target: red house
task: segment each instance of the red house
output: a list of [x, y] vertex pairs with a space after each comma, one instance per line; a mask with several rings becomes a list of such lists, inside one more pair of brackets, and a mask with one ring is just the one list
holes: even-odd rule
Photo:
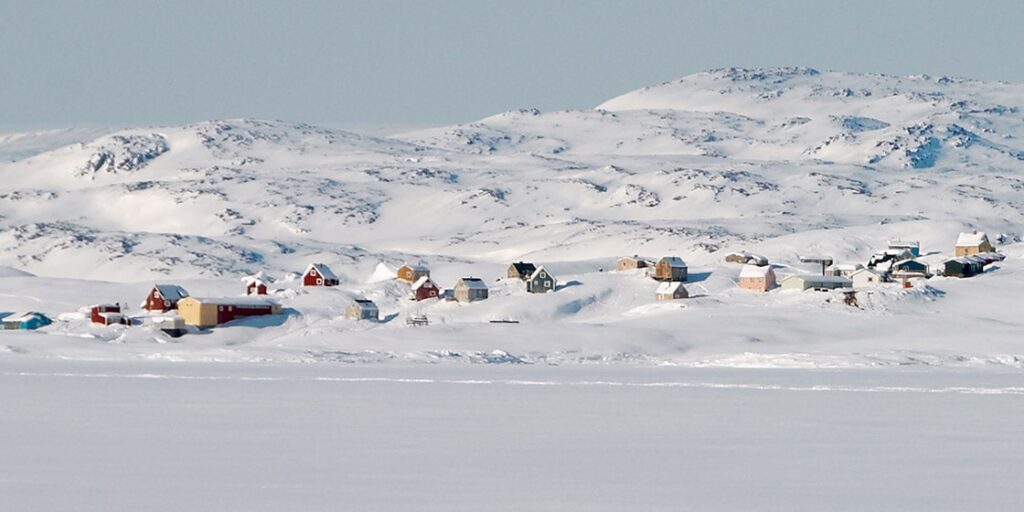
[[268, 289], [266, 283], [261, 279], [254, 277], [246, 278], [246, 295], [267, 295]]
[[165, 312], [165, 311], [177, 309], [178, 301], [189, 296], [188, 292], [181, 287], [176, 285], [158, 284], [153, 287], [142, 306], [145, 310]]
[[92, 323], [96, 323], [102, 325], [106, 325], [123, 324], [128, 325], [131, 321], [121, 313], [121, 309], [119, 305], [103, 304], [90, 306], [90, 316]]
[[421, 276], [412, 286], [412, 300], [419, 301], [438, 297], [440, 293], [439, 287], [431, 280], [429, 276]]
[[321, 263], [311, 263], [303, 275], [303, 286], [338, 286], [339, 280], [327, 266]]

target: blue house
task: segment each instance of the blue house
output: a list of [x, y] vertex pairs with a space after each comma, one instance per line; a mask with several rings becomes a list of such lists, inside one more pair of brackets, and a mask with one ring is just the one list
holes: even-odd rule
[[4, 317], [2, 321], [4, 330], [34, 330], [44, 326], [50, 325], [52, 322], [48, 317], [41, 313], [35, 312], [25, 312], [27, 313], [15, 314]]

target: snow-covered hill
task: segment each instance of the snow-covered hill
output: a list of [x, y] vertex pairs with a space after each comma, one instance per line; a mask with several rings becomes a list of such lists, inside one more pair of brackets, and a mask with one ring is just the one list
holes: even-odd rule
[[[673, 312], [650, 305], [648, 282], [624, 284], [616, 274], [601, 273], [621, 254], [679, 255], [710, 276], [705, 299], [728, 309], [732, 272], [720, 263], [729, 250], [751, 250], [799, 273], [798, 254], [819, 253], [844, 261], [864, 261], [891, 238], [920, 240], [926, 252], [949, 253], [960, 230], [980, 227], [1006, 244], [1019, 240], [1024, 222], [1024, 86], [939, 77], [894, 77], [782, 68], [714, 70], [628, 93], [585, 111], [511, 111], [471, 123], [381, 138], [281, 121], [240, 120], [210, 121], [185, 126], [114, 130], [66, 147], [67, 131], [0, 136], [0, 153], [13, 161], [0, 164], [0, 265], [33, 274], [0, 278], [0, 310], [33, 308], [60, 314], [75, 303], [114, 300], [131, 289], [132, 301], [155, 280], [185, 281], [214, 293], [234, 293], [238, 277], [261, 271], [281, 279], [317, 260], [331, 265], [347, 293], [322, 310], [297, 298], [305, 316], [265, 330], [273, 341], [321, 335], [324, 352], [353, 329], [335, 318], [349, 295], [377, 294], [395, 311], [409, 310], [396, 290], [368, 282], [380, 262], [394, 267], [407, 260], [430, 264], [450, 286], [465, 273], [495, 279], [510, 261], [524, 259], [553, 265], [552, 270], [581, 283], [551, 297], [535, 298], [501, 287], [490, 302], [438, 314], [456, 323], [518, 317], [572, 336], [619, 320], [654, 314], [660, 321], [635, 321], [617, 335], [656, 325], [637, 346], [602, 345], [600, 351], [671, 354], [691, 350], [672, 333]], [[51, 306], [55, 288], [75, 288], [74, 300]], [[514, 343], [473, 344], [474, 349], [517, 350]], [[36, 306], [19, 290], [36, 287]], [[963, 293], [982, 298], [985, 290], [964, 286]], [[794, 315], [780, 305], [764, 315]], [[413, 350], [398, 342], [389, 354]], [[735, 339], [766, 337], [738, 331]]]

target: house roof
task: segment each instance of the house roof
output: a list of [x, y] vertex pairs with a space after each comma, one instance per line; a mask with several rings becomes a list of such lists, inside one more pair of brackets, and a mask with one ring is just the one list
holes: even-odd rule
[[523, 262], [513, 262], [511, 265], [520, 275], [527, 275], [531, 274], [537, 269], [533, 263]]
[[401, 268], [408, 268], [416, 272], [428, 272], [430, 271], [428, 267], [424, 265], [420, 264], [404, 264]]
[[2, 321], [7, 322], [23, 322], [28, 321], [34, 318], [39, 318], [43, 320], [48, 320], [50, 319], [43, 314], [38, 312], [23, 312], [10, 315], [3, 318]]
[[171, 284], [156, 284], [155, 287], [160, 295], [165, 299], [172, 300], [178, 300], [189, 296], [188, 292], [180, 286]]
[[548, 276], [553, 277], [549, 271], [542, 265], [538, 267], [534, 270], [534, 272], [529, 277], [531, 280], [536, 278], [541, 271], [543, 271], [547, 272]]
[[746, 264], [740, 270], [739, 278], [763, 278], [774, 272], [770, 266], [761, 266]]
[[324, 264], [320, 263], [311, 263], [307, 268], [304, 274], [308, 274], [311, 269], [315, 269], [319, 275], [325, 279], [334, 280], [338, 280], [337, 276], [331, 271], [331, 269]]
[[257, 297], [192, 297], [192, 299], [201, 303], [222, 305], [243, 306], [266, 306], [277, 305], [276, 301], [267, 298]]
[[956, 244], [957, 247], [970, 246], [977, 246], [985, 242], [989, 242], [986, 233], [978, 231], [973, 231], [971, 232], [963, 232], [959, 234]]
[[487, 290], [488, 288], [486, 284], [479, 278], [471, 277], [460, 279], [459, 283], [468, 288], [472, 289]]
[[354, 299], [353, 304], [363, 309], [378, 309], [377, 305], [372, 301], [367, 299]]
[[799, 275], [791, 275], [783, 280], [800, 279], [810, 283], [837, 284], [852, 285], [852, 281], [848, 278], [839, 276], [827, 276], [804, 274]]
[[862, 264], [858, 263], [838, 263], [828, 266], [829, 269], [844, 271], [854, 271], [865, 268]]
[[416, 290], [428, 284], [429, 283], [432, 287], [437, 288], [436, 284], [431, 280], [429, 276], [422, 276], [412, 284], [412, 289]]
[[901, 266], [907, 264], [916, 264], [925, 267], [928, 265], [915, 259], [909, 258], [910, 259], [905, 259], [897, 261], [892, 265], [897, 266]]
[[668, 256], [661, 258], [661, 261], [666, 261], [669, 265], [673, 267], [677, 267], [686, 268], [686, 263], [680, 258], [676, 256]]
[[658, 285], [656, 293], [659, 294], [673, 294], [677, 291], [681, 289], [685, 291], [685, 287], [683, 282], [673, 281], [671, 282], [664, 282]]

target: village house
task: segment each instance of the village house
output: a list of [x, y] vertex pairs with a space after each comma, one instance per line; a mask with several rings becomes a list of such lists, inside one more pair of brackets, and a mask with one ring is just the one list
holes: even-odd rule
[[532, 293], [547, 293], [555, 290], [558, 281], [542, 265], [536, 269], [526, 282], [527, 286], [527, 292]]
[[456, 284], [453, 290], [455, 300], [462, 302], [472, 302], [486, 300], [490, 294], [487, 285], [481, 279], [469, 277], [460, 279]]
[[267, 295], [268, 291], [268, 286], [266, 282], [259, 277], [253, 276], [249, 276], [244, 279], [246, 287], [246, 295], [250, 296], [259, 295]]
[[861, 263], [837, 263], [826, 268], [824, 275], [845, 277], [850, 278], [854, 272], [865, 268]]
[[310, 287], [316, 287], [321, 286], [328, 287], [340, 285], [340, 281], [330, 268], [324, 264], [320, 263], [311, 263], [307, 268], [303, 274], [303, 286]]
[[943, 275], [950, 277], [954, 277], [965, 278], [974, 276], [983, 273], [985, 264], [984, 266], [983, 260], [972, 256], [967, 256], [946, 260], [943, 264]]
[[869, 260], [867, 267], [870, 268], [877, 268], [888, 262], [891, 266], [893, 262], [914, 258], [913, 254], [910, 250], [903, 248], [896, 248], [892, 249], [888, 249], [875, 253]]
[[929, 277], [929, 268], [927, 264], [913, 259], [904, 259], [893, 264], [892, 269], [893, 275], [898, 275], [902, 277]]
[[511, 279], [519, 279], [524, 281], [528, 279], [536, 269], [536, 267], [533, 263], [529, 263], [520, 261], [511, 264], [507, 270], [507, 277]]
[[239, 318], [268, 315], [277, 315], [282, 313], [282, 308], [276, 301], [259, 297], [205, 298], [187, 297], [178, 303], [178, 313], [186, 325], [201, 327], [211, 327], [226, 323]]
[[375, 303], [367, 299], [362, 299], [356, 298], [347, 307], [345, 311], [345, 317], [352, 320], [364, 320], [379, 321], [379, 308]]
[[440, 288], [433, 282], [429, 276], [425, 275], [419, 278], [411, 285], [411, 300], [420, 301], [434, 298], [438, 298], [441, 292]]
[[430, 272], [429, 268], [423, 265], [415, 265], [405, 264], [398, 268], [396, 275], [397, 279], [409, 283], [416, 283], [421, 277], [430, 277]]
[[687, 290], [682, 282], [664, 282], [659, 284], [656, 290], [655, 297], [657, 301], [670, 301], [672, 300], [688, 298], [689, 295]]
[[955, 248], [955, 256], [960, 257], [973, 255], [981, 253], [994, 252], [995, 248], [990, 242], [986, 233], [973, 230], [969, 233], [960, 233], [957, 240]]
[[157, 284], [151, 290], [142, 306], [145, 310], [164, 312], [176, 309], [180, 300], [189, 297], [188, 292], [180, 286], [167, 284]]
[[34, 330], [51, 324], [53, 322], [45, 315], [38, 312], [27, 312], [23, 313], [12, 314], [2, 318], [2, 325], [4, 330]]
[[749, 264], [742, 266], [739, 276], [739, 286], [745, 289], [763, 292], [769, 291], [777, 286], [776, 275], [770, 266], [759, 266]]
[[882, 273], [872, 269], [863, 269], [863, 268], [856, 271], [849, 276], [850, 279], [854, 288], [860, 288], [877, 287], [885, 281], [884, 276]]
[[733, 252], [726, 255], [725, 262], [729, 263], [748, 264], [759, 266], [766, 266], [770, 263], [766, 257], [747, 252], [748, 251], [742, 251], [738, 252]]
[[682, 282], [687, 280], [687, 265], [681, 258], [674, 256], [667, 256], [660, 259], [655, 266], [655, 270], [652, 277], [656, 280], [663, 281], [678, 281]]
[[130, 319], [122, 314], [120, 305], [114, 304], [99, 304], [90, 306], [90, 319], [92, 323], [103, 325], [114, 325], [119, 324], [130, 325]]
[[633, 270], [650, 267], [650, 262], [644, 258], [635, 255], [621, 258], [617, 262], [617, 270], [623, 271]]
[[782, 280], [781, 285], [781, 289], [810, 290], [822, 291], [852, 287], [852, 281], [848, 278], [837, 276], [805, 275], [791, 275]]
[[888, 250], [904, 250], [910, 252], [911, 256], [915, 258], [920, 256], [920, 242], [914, 241], [909, 241], [891, 240], [888, 244]]
[[173, 338], [181, 337], [187, 332], [184, 319], [179, 316], [167, 316], [165, 317], [158, 317], [152, 318], [152, 326], [156, 329], [164, 333]]

